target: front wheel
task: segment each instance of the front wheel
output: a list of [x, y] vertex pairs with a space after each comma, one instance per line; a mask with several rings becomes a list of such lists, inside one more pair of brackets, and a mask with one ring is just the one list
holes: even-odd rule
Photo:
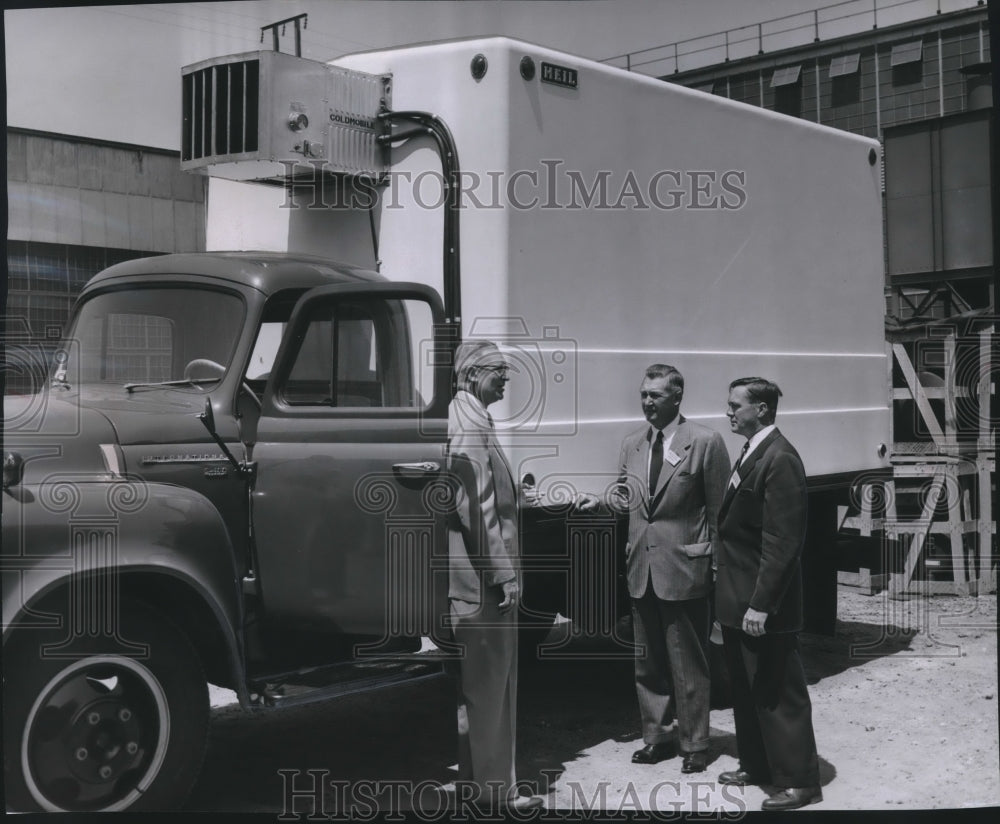
[[179, 806], [190, 791], [203, 760], [208, 726], [208, 692], [200, 661], [186, 636], [166, 617], [140, 605], [122, 606], [119, 638], [81, 636], [68, 645], [61, 643], [69, 634], [65, 628], [55, 631], [24, 628], [5, 650], [4, 744], [7, 805], [15, 810], [78, 811], [165, 810]]

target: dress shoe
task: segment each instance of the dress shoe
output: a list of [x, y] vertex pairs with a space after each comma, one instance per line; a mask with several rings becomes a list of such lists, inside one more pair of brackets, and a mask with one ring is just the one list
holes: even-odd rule
[[793, 810], [822, 801], [822, 793], [819, 786], [799, 788], [786, 788], [776, 793], [763, 801], [761, 810]]
[[688, 752], [684, 754], [681, 773], [693, 773], [705, 771], [707, 766], [707, 752], [703, 751], [698, 751], [694, 752]]
[[655, 744], [648, 744], [641, 749], [634, 752], [632, 758], [632, 763], [645, 764], [655, 764], [667, 759], [671, 758], [674, 754], [672, 746], [668, 743], [657, 743]]
[[724, 785], [745, 786], [748, 784], [752, 784], [756, 785], [768, 783], [770, 778], [742, 769], [737, 769], [739, 770], [723, 772], [719, 775], [718, 781]]

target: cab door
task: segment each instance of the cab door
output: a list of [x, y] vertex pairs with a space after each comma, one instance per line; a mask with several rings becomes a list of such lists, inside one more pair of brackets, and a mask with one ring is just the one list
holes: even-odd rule
[[411, 283], [368, 283], [325, 286], [308, 291], [297, 303], [285, 330], [263, 400], [254, 453], [257, 469], [253, 508], [260, 596], [270, 625], [384, 638], [434, 635], [433, 619], [440, 606], [440, 585], [446, 583], [448, 487], [444, 471], [450, 379], [442, 304], [432, 288]]

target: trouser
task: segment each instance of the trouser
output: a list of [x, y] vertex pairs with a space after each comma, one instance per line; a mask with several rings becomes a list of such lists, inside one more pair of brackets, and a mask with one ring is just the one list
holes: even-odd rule
[[503, 599], [502, 587], [483, 586], [483, 603], [479, 605], [453, 599], [449, 602], [454, 641], [464, 647], [457, 674], [457, 706], [459, 781], [472, 781], [488, 796], [503, 803], [515, 785], [515, 748], [517, 669], [518, 663], [516, 609], [502, 615], [496, 607]]
[[645, 744], [661, 743], [669, 737], [669, 725], [676, 714], [678, 744], [681, 751], [691, 752], [707, 750], [709, 741], [710, 674], [708, 651], [710, 616], [708, 597], [681, 601], [664, 601], [656, 597], [651, 584], [641, 598], [632, 600], [634, 622], [634, 639], [637, 646], [635, 662], [635, 681]]
[[738, 753], [742, 768], [757, 776], [768, 777], [778, 787], [810, 787], [819, 785], [818, 757], [811, 717], [811, 703], [799, 652], [797, 632], [777, 633], [754, 637], [732, 627], [723, 627], [724, 648], [731, 679]]

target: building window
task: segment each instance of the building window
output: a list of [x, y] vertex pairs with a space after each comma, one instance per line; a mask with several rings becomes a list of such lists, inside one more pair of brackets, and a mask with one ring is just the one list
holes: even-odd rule
[[772, 75], [770, 84], [771, 88], [777, 88], [785, 86], [797, 84], [799, 82], [801, 74], [801, 64], [775, 69]]
[[801, 64], [776, 69], [772, 75], [770, 85], [774, 92], [774, 105], [775, 111], [797, 117], [801, 116]]
[[5, 394], [30, 394], [40, 389], [48, 369], [47, 363], [54, 351], [69, 319], [75, 300], [85, 283], [96, 274], [114, 263], [157, 254], [152, 252], [10, 240], [7, 244], [8, 297], [5, 316], [8, 332], [7, 363], [5, 369]]
[[892, 79], [893, 85], [905, 85], [922, 82], [923, 74], [922, 53], [923, 43], [921, 39], [904, 43], [894, 44], [891, 49], [890, 64], [892, 71]]
[[828, 75], [831, 80], [831, 105], [835, 107], [856, 104], [860, 101], [861, 78], [859, 70], [860, 62], [860, 52], [833, 57], [829, 63]]
[[840, 55], [832, 58], [829, 67], [829, 77], [834, 78], [858, 73], [860, 62], [860, 53], [852, 53], [854, 54]]
[[891, 49], [890, 66], [895, 67], [921, 61], [923, 44], [922, 39], [905, 43], [894, 44]]

